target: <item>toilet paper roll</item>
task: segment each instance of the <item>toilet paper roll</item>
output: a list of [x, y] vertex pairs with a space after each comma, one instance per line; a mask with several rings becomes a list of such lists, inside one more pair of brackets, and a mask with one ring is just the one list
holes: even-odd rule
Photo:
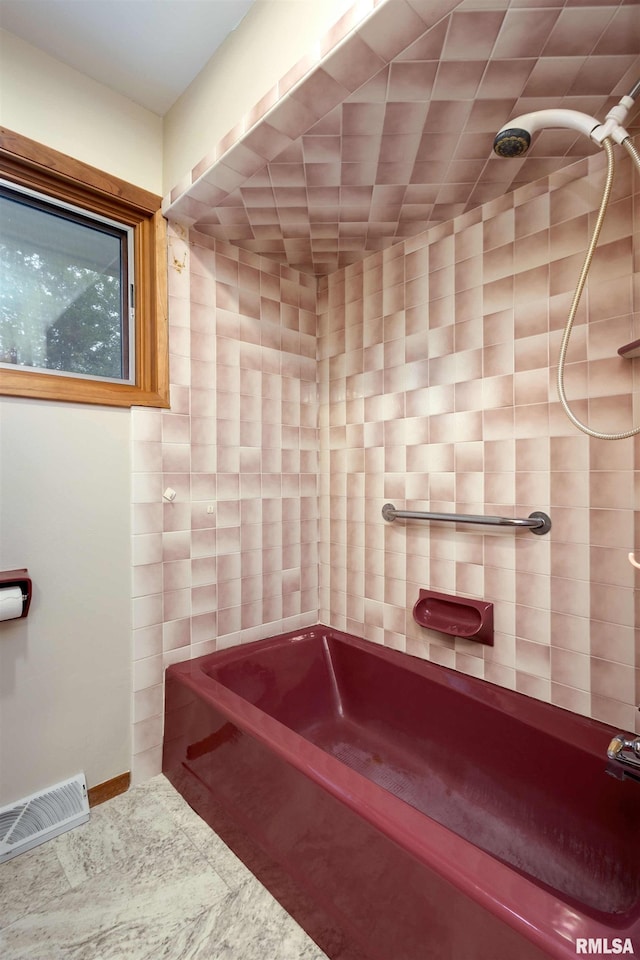
[[22, 589], [19, 585], [0, 588], [0, 621], [4, 621], [21, 617], [23, 610], [23, 594]]

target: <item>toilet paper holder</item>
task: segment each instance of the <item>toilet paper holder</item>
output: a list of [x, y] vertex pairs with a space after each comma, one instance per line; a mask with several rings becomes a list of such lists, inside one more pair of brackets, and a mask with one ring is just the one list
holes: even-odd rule
[[15, 586], [19, 586], [22, 591], [22, 598], [23, 606], [20, 618], [23, 618], [27, 616], [32, 597], [32, 580], [28, 575], [28, 568], [5, 571], [0, 571], [0, 588]]

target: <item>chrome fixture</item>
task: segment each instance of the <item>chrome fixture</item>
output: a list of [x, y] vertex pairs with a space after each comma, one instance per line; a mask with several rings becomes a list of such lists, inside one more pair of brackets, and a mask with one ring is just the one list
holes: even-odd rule
[[613, 141], [625, 148], [640, 172], [640, 155], [623, 125], [627, 115], [640, 91], [639, 80], [627, 96], [623, 96], [618, 105], [611, 109], [602, 123], [590, 116], [577, 111], [562, 109], [541, 110], [520, 116], [504, 126], [498, 133], [494, 141], [494, 152], [501, 157], [518, 157], [526, 152], [531, 142], [531, 136], [539, 130], [548, 127], [568, 128], [584, 134], [605, 150], [608, 165], [605, 185], [596, 222], [577, 284], [562, 338], [557, 375], [558, 394], [564, 411], [573, 424], [583, 432], [594, 438], [608, 440], [625, 439], [640, 434], [640, 426], [618, 433], [605, 433], [594, 430], [579, 420], [569, 407], [564, 388], [564, 368], [570, 336], [580, 300], [600, 234], [612, 189], [614, 176], [614, 164]]
[[392, 521], [396, 519], [411, 519], [455, 522], [499, 526], [522, 527], [530, 529], [532, 533], [539, 535], [546, 534], [551, 528], [551, 520], [547, 515], [539, 511], [532, 513], [527, 519], [507, 518], [496, 516], [484, 516], [460, 514], [436, 513], [417, 511], [397, 510], [393, 504], [387, 502], [382, 509], [382, 516], [387, 521]]
[[628, 738], [625, 734], [619, 733], [611, 741], [607, 750], [607, 755], [610, 761], [608, 772], [620, 779], [628, 778], [640, 781], [640, 736], [633, 738]]

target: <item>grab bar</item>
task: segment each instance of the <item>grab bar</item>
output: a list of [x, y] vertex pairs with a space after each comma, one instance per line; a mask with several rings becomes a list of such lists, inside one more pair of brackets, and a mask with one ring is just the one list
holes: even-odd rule
[[387, 503], [382, 508], [382, 515], [385, 520], [390, 522], [396, 519], [410, 519], [443, 521], [513, 527], [524, 527], [530, 529], [535, 535], [542, 535], [548, 533], [551, 528], [551, 521], [548, 515], [539, 511], [534, 512], [525, 519], [460, 514], [436, 513], [417, 511], [397, 510], [393, 504]]

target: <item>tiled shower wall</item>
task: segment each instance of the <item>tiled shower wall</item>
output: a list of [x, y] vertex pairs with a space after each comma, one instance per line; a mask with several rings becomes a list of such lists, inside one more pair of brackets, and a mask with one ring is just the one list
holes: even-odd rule
[[[169, 252], [171, 411], [133, 410], [134, 779], [142, 780], [160, 770], [164, 669], [169, 663], [319, 620], [639, 733], [640, 645], [634, 625], [634, 572], [626, 558], [639, 538], [634, 527], [639, 441], [593, 441], [570, 425], [556, 400], [555, 373], [560, 337], [599, 200], [603, 158], [595, 157], [318, 281], [314, 279], [229, 245], [171, 227]], [[620, 163], [610, 211], [571, 342], [566, 380], [576, 413], [599, 428], [621, 430], [640, 420], [632, 400], [636, 365], [617, 357], [615, 348], [640, 335], [632, 316], [640, 304], [638, 191], [634, 215], [631, 165]], [[421, 587], [492, 600], [495, 608], [495, 647], [485, 647], [424, 630], [410, 616]], [[399, 507], [525, 517], [534, 510], [549, 512], [554, 527], [548, 537], [519, 531], [382, 520], [380, 509], [387, 500]], [[161, 500], [167, 486], [177, 490], [173, 504]]]
[[[193, 234], [186, 239], [177, 227], [169, 226], [169, 293], [171, 410], [137, 409], [133, 411], [133, 609], [134, 640], [133, 779], [140, 781], [160, 771], [163, 703], [163, 672], [167, 665], [231, 645], [317, 622], [318, 596], [318, 453], [316, 359], [316, 280], [234, 247]], [[162, 499], [168, 486], [177, 492], [173, 503]]]
[[[561, 335], [599, 201], [604, 172], [600, 155], [327, 277], [319, 285], [319, 341], [321, 488], [321, 621], [624, 728], [640, 732], [640, 646], [634, 624], [634, 572], [626, 557], [634, 547], [634, 484], [638, 483], [639, 441], [593, 441], [570, 424], [557, 401], [555, 374]], [[634, 211], [631, 166], [624, 161], [619, 167], [613, 200], [570, 344], [565, 383], [576, 414], [600, 430], [623, 431], [639, 420], [636, 364], [618, 357], [615, 350], [640, 334], [631, 314], [640, 307], [640, 209]], [[487, 647], [427, 630], [415, 624], [411, 612], [421, 587], [494, 601], [495, 646]], [[525, 517], [535, 509], [549, 513], [554, 527], [548, 537], [507, 529], [382, 520], [381, 507], [388, 500], [399, 508]]]

